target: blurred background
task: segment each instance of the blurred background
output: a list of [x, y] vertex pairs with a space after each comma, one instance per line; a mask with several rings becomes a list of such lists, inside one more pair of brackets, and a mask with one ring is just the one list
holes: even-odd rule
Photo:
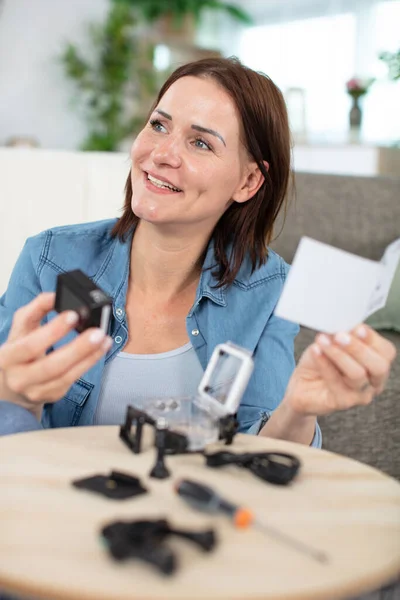
[[[123, 188], [129, 169], [129, 149], [163, 81], [177, 65], [206, 56], [238, 56], [245, 64], [269, 75], [285, 94], [293, 136], [293, 159], [296, 172], [353, 177], [354, 196], [367, 205], [359, 186], [367, 191], [373, 188], [367, 183], [361, 184], [357, 178], [400, 177], [400, 0], [0, 0], [0, 292], [6, 287], [11, 270], [26, 238], [49, 227], [118, 216], [123, 200]], [[299, 196], [319, 195], [327, 182], [315, 177], [302, 187], [301, 178], [296, 182]], [[337, 178], [331, 189], [342, 190]], [[392, 193], [394, 207], [398, 202], [397, 192]]]
[[[164, 77], [178, 64], [212, 54], [236, 55], [247, 65], [268, 74], [284, 92], [288, 105], [295, 142], [303, 144], [363, 144], [387, 147], [399, 146], [400, 134], [400, 0], [254, 0], [222, 2], [210, 0], [27, 0], [0, 0], [0, 145], [29, 144], [51, 149], [126, 150]], [[354, 98], [345, 85], [353, 79], [361, 80], [357, 103], [359, 111], [350, 128], [350, 114]]]

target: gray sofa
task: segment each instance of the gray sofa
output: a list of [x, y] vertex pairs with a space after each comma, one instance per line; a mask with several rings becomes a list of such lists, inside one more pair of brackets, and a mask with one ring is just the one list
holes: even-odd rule
[[[371, 178], [298, 173], [295, 179], [295, 191], [288, 210], [285, 224], [281, 233], [271, 245], [287, 262], [291, 263], [300, 238], [305, 235], [364, 257], [376, 260], [380, 259], [386, 246], [400, 235], [400, 178]], [[395, 344], [399, 354], [394, 364], [386, 390], [369, 406], [356, 408], [321, 418], [320, 423], [323, 435], [323, 448], [340, 453], [369, 464], [399, 479], [400, 473], [400, 334], [392, 331], [380, 331]], [[302, 328], [296, 340], [296, 360], [312, 341], [316, 332]]]

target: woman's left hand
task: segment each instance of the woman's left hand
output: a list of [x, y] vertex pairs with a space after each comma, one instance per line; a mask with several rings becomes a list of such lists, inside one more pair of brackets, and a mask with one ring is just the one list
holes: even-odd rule
[[382, 392], [387, 381], [392, 363], [396, 356], [396, 349], [394, 345], [364, 323], [348, 333], [341, 333], [334, 335], [318, 334], [314, 343], [305, 350], [289, 382], [285, 397], [292, 409], [298, 414], [319, 416], [361, 405], [369, 404], [375, 396]]

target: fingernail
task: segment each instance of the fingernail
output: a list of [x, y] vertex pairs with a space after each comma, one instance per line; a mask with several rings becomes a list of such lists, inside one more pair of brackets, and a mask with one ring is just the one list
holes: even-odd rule
[[356, 329], [356, 334], [359, 338], [364, 339], [367, 337], [367, 330], [365, 326], [363, 324]]
[[65, 320], [68, 325], [72, 325], [77, 323], [79, 319], [79, 315], [75, 312], [73, 311], [69, 311], [66, 313]]
[[103, 343], [102, 346], [103, 351], [107, 351], [112, 347], [113, 341], [111, 337], [107, 336], [107, 337]]
[[89, 339], [91, 343], [96, 344], [100, 342], [105, 336], [105, 334], [103, 330], [101, 329], [95, 329], [90, 335]]
[[341, 332], [335, 335], [335, 341], [339, 343], [341, 345], [349, 345], [351, 341], [351, 336], [347, 333]]
[[316, 355], [319, 356], [323, 355], [322, 354], [321, 350], [318, 346], [317, 344], [313, 344], [311, 347], [312, 352]]
[[319, 343], [324, 346], [328, 346], [331, 345], [331, 341], [328, 336], [324, 335], [326, 334], [322, 334], [318, 336], [317, 341]]

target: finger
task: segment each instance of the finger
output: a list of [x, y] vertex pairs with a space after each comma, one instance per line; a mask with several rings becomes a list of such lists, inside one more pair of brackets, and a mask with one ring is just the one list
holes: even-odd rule
[[368, 379], [368, 372], [364, 366], [358, 362], [346, 351], [331, 341], [333, 340], [324, 334], [319, 334], [316, 339], [316, 342], [321, 351], [326, 355], [345, 379], [345, 381], [350, 388], [357, 390], [361, 388]]
[[379, 334], [373, 329], [365, 324], [361, 324], [354, 329], [351, 333], [378, 354], [387, 360], [392, 363], [396, 357], [397, 352], [394, 344]]
[[326, 394], [327, 412], [332, 412], [336, 410], [345, 410], [353, 406], [361, 404], [367, 404], [371, 402], [374, 396], [374, 391], [372, 387], [369, 387], [363, 391], [351, 389], [348, 385], [347, 378], [344, 376], [331, 360], [330, 358], [322, 353], [319, 345], [313, 344], [311, 347], [314, 357], [314, 364], [318, 371], [321, 378], [326, 382], [327, 386], [331, 393]]
[[313, 359], [313, 365], [330, 389], [334, 390], [338, 387], [340, 392], [345, 387], [342, 378], [342, 374], [335, 365], [331, 362], [329, 358], [325, 356], [321, 350], [319, 345], [316, 343], [310, 346], [310, 350], [312, 351]]
[[382, 391], [384, 385], [388, 378], [390, 372], [391, 362], [384, 354], [380, 353], [372, 346], [362, 341], [357, 337], [349, 333], [339, 333], [334, 336], [334, 343], [340, 347], [357, 361], [357, 363], [364, 367], [367, 372], [367, 378], [373, 387], [380, 391]]
[[46, 292], [40, 294], [33, 300], [16, 311], [14, 315], [8, 341], [13, 341], [23, 336], [36, 329], [46, 314], [54, 308], [55, 298], [55, 293], [51, 292]]
[[37, 326], [35, 330], [12, 341], [7, 341], [0, 349], [0, 368], [6, 369], [16, 365], [24, 365], [43, 355], [49, 347], [61, 339], [74, 328], [80, 316], [74, 311], [66, 311], [42, 326]]
[[27, 395], [32, 402], [53, 402], [57, 401], [63, 397], [74, 382], [78, 380], [81, 376], [94, 366], [99, 359], [109, 350], [112, 345], [112, 338], [106, 338], [98, 349], [67, 371], [61, 378], [57, 378], [44, 384], [33, 386], [27, 390]]
[[61, 378], [75, 366], [97, 351], [104, 341], [105, 337], [104, 331], [100, 329], [88, 329], [71, 342], [43, 357], [29, 364], [20, 365], [11, 369], [7, 377], [7, 381], [10, 388], [19, 393], [27, 394], [27, 390], [33, 386], [42, 385], [52, 381], [57, 378]]

